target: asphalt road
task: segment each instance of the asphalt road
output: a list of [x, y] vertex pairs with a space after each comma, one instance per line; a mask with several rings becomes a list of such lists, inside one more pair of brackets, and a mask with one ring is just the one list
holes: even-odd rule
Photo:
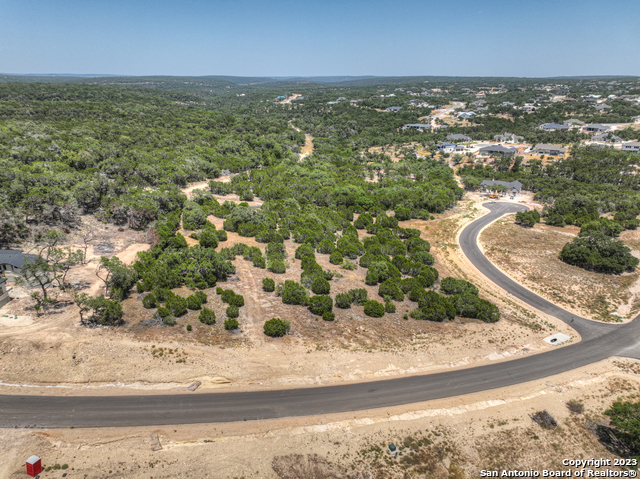
[[[479, 367], [451, 371], [435, 374], [325, 387], [230, 393], [190, 393], [174, 395], [97, 397], [25, 396], [0, 396], [0, 427], [31, 427], [44, 428], [77, 427], [138, 426], [240, 421], [322, 414], [387, 407], [455, 396], [514, 385], [558, 374], [613, 356], [640, 357], [637, 339], [640, 321], [636, 321], [623, 325], [603, 325], [576, 316], [573, 324], [583, 337], [581, 342], [545, 353]], [[492, 212], [467, 226], [460, 237], [461, 248], [476, 267], [490, 279], [510, 293], [535, 307], [570, 323], [571, 314], [541, 298], [511, 280], [494, 267], [479, 251], [476, 240], [481, 229], [499, 216], [525, 208], [514, 204], [497, 203], [486, 205]]]

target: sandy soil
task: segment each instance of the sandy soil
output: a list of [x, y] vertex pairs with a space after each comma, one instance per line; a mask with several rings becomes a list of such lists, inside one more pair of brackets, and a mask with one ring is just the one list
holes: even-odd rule
[[[640, 363], [613, 358], [594, 365], [540, 381], [472, 395], [399, 407], [323, 416], [262, 421], [153, 427], [54, 430], [5, 430], [0, 437], [4, 460], [0, 462], [0, 476], [11, 479], [24, 477], [24, 460], [32, 454], [39, 454], [45, 466], [68, 467], [43, 473], [42, 478], [59, 477], [66, 472], [70, 478], [266, 478], [281, 479], [304, 478], [475, 478], [481, 470], [519, 469], [523, 470], [562, 469], [562, 459], [617, 458], [600, 443], [592, 431], [597, 424], [607, 424], [602, 412], [615, 400], [633, 397], [640, 388]], [[542, 410], [548, 411], [558, 422], [558, 428], [546, 430], [533, 423], [529, 415]], [[570, 399], [582, 402], [584, 414], [571, 413], [565, 405]], [[402, 455], [393, 459], [385, 450], [389, 443], [396, 443]]]

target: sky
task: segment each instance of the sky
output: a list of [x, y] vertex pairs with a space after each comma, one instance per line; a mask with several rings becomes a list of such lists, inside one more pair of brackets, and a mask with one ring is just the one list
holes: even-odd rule
[[530, 77], [600, 75], [640, 75], [640, 0], [395, 0], [317, 0], [313, 1], [259, 0], [0, 0], [0, 74], [47, 73], [198, 76], [203, 75], [271, 76], [373, 75], [380, 76], [440, 75], [447, 76], [507, 76]]

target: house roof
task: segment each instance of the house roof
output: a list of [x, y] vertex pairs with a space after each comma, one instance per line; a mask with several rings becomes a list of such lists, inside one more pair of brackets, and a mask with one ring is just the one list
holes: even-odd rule
[[386, 109], [386, 111], [398, 111], [402, 109], [402, 107], [396, 106], [391, 106]]
[[472, 139], [471, 138], [465, 135], [461, 134], [450, 134], [445, 138], [452, 140], [463, 140], [467, 141]]
[[490, 145], [479, 149], [479, 153], [487, 153], [491, 154], [491, 153], [514, 154], [518, 153], [518, 149], [514, 147], [512, 148], [506, 147], [502, 145]]
[[37, 255], [29, 254], [24, 254], [18, 250], [0, 250], [0, 264], [5, 264], [10, 265], [17, 268], [22, 268], [25, 261], [29, 261], [37, 257]]
[[536, 151], [538, 149], [553, 150], [566, 151], [566, 147], [565, 149], [562, 145], [554, 144], [537, 144], [535, 147]]
[[563, 122], [564, 125], [569, 125], [574, 124], [581, 125], [585, 125], [585, 122], [582, 121], [578, 119], [568, 119]]
[[605, 131], [609, 129], [609, 127], [601, 124], [591, 124], [584, 127], [586, 129], [594, 129], [601, 130]]
[[554, 123], [545, 123], [540, 126], [541, 129], [567, 129], [569, 128], [568, 125], [562, 125]]
[[454, 143], [445, 142], [441, 142], [436, 145], [439, 148], [454, 147], [454, 148], [458, 145]]
[[626, 142], [628, 143], [624, 143], [623, 146], [638, 147], [640, 147], [640, 142]]
[[419, 123], [415, 124], [406, 124], [402, 127], [405, 128], [431, 128], [431, 125], [429, 124], [424, 124]]
[[522, 189], [522, 184], [520, 181], [516, 180], [509, 182], [497, 180], [484, 180], [481, 182], [481, 186], [489, 186], [500, 185], [505, 186], [510, 189], [516, 189], [520, 193]]

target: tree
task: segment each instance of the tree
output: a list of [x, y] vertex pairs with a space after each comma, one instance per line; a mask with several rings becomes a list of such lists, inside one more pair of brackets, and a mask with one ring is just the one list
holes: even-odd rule
[[233, 330], [238, 329], [239, 325], [239, 323], [237, 319], [233, 318], [229, 318], [225, 320], [224, 325], [225, 330]]
[[379, 285], [378, 295], [383, 298], [388, 297], [396, 301], [402, 301], [404, 298], [404, 294], [398, 285], [396, 279], [388, 279]]
[[42, 297], [45, 302], [48, 298], [48, 290], [53, 284], [56, 272], [54, 266], [48, 262], [42, 257], [42, 256], [38, 256], [35, 258], [25, 262], [21, 270], [22, 279], [18, 283], [26, 282], [28, 284], [36, 284], [42, 289]]
[[92, 298], [86, 293], [81, 293], [77, 291], [73, 291], [74, 302], [79, 309], [80, 320], [81, 324], [85, 323], [84, 315], [91, 310], [91, 306], [89, 304], [89, 300]]
[[325, 295], [329, 294], [330, 290], [330, 285], [328, 281], [322, 276], [318, 276], [313, 282], [311, 288], [312, 292], [317, 295]]
[[610, 417], [611, 423], [618, 431], [622, 433], [623, 437], [636, 446], [637, 448], [640, 447], [640, 402], [633, 403], [628, 401], [624, 402], [616, 401], [604, 414]]
[[338, 293], [335, 298], [335, 305], [339, 308], [344, 309], [348, 309], [350, 308], [352, 303], [351, 296], [347, 293]]
[[326, 295], [319, 295], [309, 298], [309, 309], [311, 313], [317, 315], [322, 316], [326, 312], [331, 312], [333, 307], [333, 301], [331, 297]]
[[271, 278], [264, 278], [262, 282], [262, 285], [263, 291], [268, 292], [273, 292], [275, 289], [275, 281]]
[[290, 326], [288, 321], [284, 321], [279, 318], [272, 318], [264, 323], [263, 330], [266, 335], [272, 337], [281, 337], [285, 336], [288, 331]]
[[96, 234], [95, 229], [89, 226], [82, 229], [79, 233], [80, 238], [82, 239], [83, 247], [83, 263], [86, 264], [87, 260], [87, 251], [90, 244], [95, 240], [97, 235]]
[[49, 251], [49, 261], [54, 272], [54, 278], [59, 288], [64, 291], [66, 288], [66, 277], [70, 269], [75, 266], [82, 263], [83, 259], [83, 254], [82, 250], [72, 251], [70, 247], [62, 248], [52, 247]]
[[101, 257], [101, 260], [96, 270], [96, 276], [102, 280], [105, 284], [105, 294], [112, 299], [121, 300], [126, 298], [130, 290], [138, 280], [138, 275], [135, 269], [122, 263], [118, 257], [115, 256], [111, 258]]
[[465, 280], [448, 277], [443, 279], [440, 286], [443, 293], [450, 295], [463, 294], [468, 293], [476, 295], [480, 292], [477, 287], [471, 283]]
[[200, 313], [199, 316], [199, 321], [204, 324], [208, 325], [212, 325], [215, 324], [216, 317], [215, 312], [207, 308], [203, 308]]
[[122, 324], [123, 311], [120, 303], [106, 298], [102, 295], [98, 296], [99, 297], [85, 299], [87, 304], [93, 312], [92, 316], [88, 318], [88, 322], [101, 325], [117, 325]]
[[385, 306], [377, 301], [373, 300], [365, 302], [364, 309], [364, 313], [368, 316], [379, 318], [384, 316], [385, 312]]
[[286, 280], [284, 286], [282, 297], [282, 302], [285, 304], [299, 305], [306, 306], [308, 302], [308, 298], [307, 293], [304, 287], [300, 284], [294, 281], [290, 280]]

